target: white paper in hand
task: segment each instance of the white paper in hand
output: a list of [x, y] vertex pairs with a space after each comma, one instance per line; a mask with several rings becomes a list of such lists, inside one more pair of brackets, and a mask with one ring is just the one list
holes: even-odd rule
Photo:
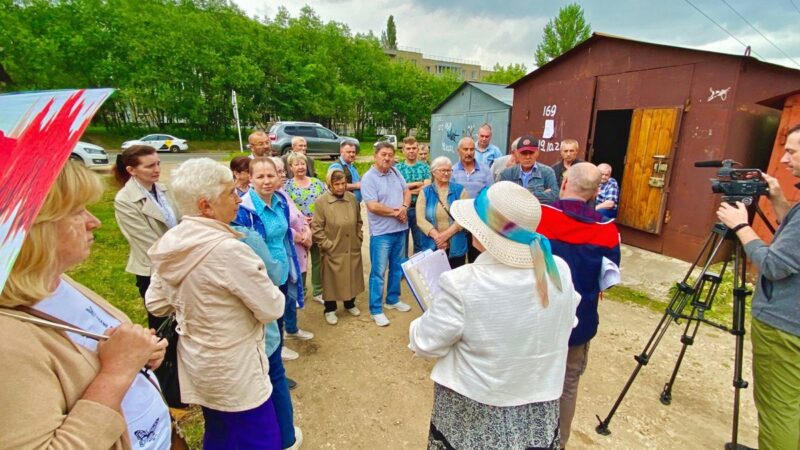
[[442, 249], [434, 251], [426, 250], [414, 255], [407, 261], [401, 265], [407, 281], [418, 304], [423, 311], [427, 310], [431, 302], [439, 290], [438, 280], [440, 275], [445, 272], [451, 270], [446, 254]]

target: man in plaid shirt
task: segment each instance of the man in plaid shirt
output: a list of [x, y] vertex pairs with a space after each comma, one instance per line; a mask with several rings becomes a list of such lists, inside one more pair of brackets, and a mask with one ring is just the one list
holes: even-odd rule
[[601, 175], [601, 183], [597, 197], [595, 209], [604, 216], [608, 218], [616, 218], [619, 196], [619, 187], [617, 181], [611, 177], [612, 168], [609, 164], [603, 163], [598, 165]]

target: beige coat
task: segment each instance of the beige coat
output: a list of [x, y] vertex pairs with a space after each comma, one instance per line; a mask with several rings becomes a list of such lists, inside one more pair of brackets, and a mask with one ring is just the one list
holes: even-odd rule
[[264, 343], [264, 324], [283, 316], [285, 302], [284, 296], [268, 277], [262, 260], [245, 244], [238, 239], [239, 235], [228, 225], [213, 219], [189, 216], [159, 239], [148, 252], [153, 265], [153, 275], [145, 300], [147, 309], [156, 316], [165, 316], [174, 311], [178, 322], [178, 370], [182, 402], [196, 404], [220, 411], [234, 412], [252, 409], [267, 401], [272, 390], [268, 373], [269, 368]]
[[[138, 187], [132, 177], [115, 196], [115, 217], [118, 225], [130, 246], [130, 251], [126, 271], [141, 276], [150, 276], [151, 266], [147, 251], [168, 229], [165, 219], [159, 207], [150, 200]], [[177, 221], [181, 218], [174, 197], [164, 184], [156, 183], [157, 189], [166, 196], [172, 207]]]
[[315, 212], [311, 225], [313, 240], [320, 248], [321, 258], [321, 272], [323, 299], [333, 301], [343, 301], [352, 299], [365, 290], [361, 251], [363, 236], [363, 230], [359, 204], [352, 193], [346, 192], [343, 198], [339, 199], [330, 192], [326, 192], [315, 201]]
[[[63, 332], [0, 315], [0, 352], [3, 360], [0, 366], [0, 436], [0, 448], [17, 449], [69, 448], [93, 450], [131, 449], [126, 422], [122, 414], [98, 403], [81, 399], [84, 392], [100, 370], [100, 363], [95, 352], [73, 343]], [[65, 280], [74, 286], [91, 300], [123, 323], [131, 322], [126, 316], [93, 292], [64, 276]], [[14, 314], [27, 315], [14, 310]]]

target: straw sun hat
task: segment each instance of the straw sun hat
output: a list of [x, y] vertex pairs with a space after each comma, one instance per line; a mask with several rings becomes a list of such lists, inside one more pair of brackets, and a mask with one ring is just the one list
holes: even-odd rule
[[[492, 256], [507, 265], [514, 267], [526, 268], [533, 267], [533, 259], [530, 246], [525, 244], [512, 241], [493, 230], [479, 217], [474, 204], [474, 199], [456, 200], [452, 205], [451, 212], [455, 221], [475, 236]], [[490, 205], [511, 222], [528, 231], [535, 232], [541, 217], [541, 207], [538, 199], [525, 188], [510, 181], [501, 181], [490, 186], [486, 192]]]
[[559, 272], [551, 251], [549, 240], [536, 232], [542, 213], [541, 206], [537, 198], [526, 189], [510, 181], [501, 181], [482, 191], [473, 199], [455, 201], [451, 207], [451, 213], [456, 222], [473, 234], [493, 257], [508, 266], [520, 268], [533, 268], [536, 280], [536, 285], [542, 304], [546, 307], [549, 301], [547, 277], [559, 292], [562, 288]]

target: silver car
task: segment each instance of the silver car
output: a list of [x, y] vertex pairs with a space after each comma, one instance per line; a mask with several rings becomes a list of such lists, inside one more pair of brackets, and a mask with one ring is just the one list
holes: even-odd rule
[[307, 153], [311, 155], [320, 155], [335, 156], [339, 155], [339, 147], [341, 142], [346, 141], [353, 142], [358, 150], [360, 144], [358, 140], [351, 137], [338, 135], [325, 127], [318, 123], [304, 122], [277, 122], [270, 129], [268, 133], [271, 145], [272, 152], [282, 155], [288, 153], [291, 149], [291, 141], [294, 136], [304, 137], [308, 145]]

